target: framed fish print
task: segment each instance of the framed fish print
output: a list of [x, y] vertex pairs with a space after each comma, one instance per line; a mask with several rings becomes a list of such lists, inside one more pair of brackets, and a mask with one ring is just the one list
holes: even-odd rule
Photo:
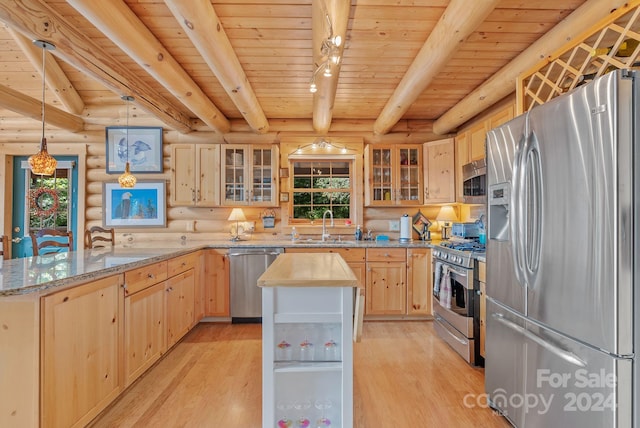
[[159, 173], [163, 172], [163, 154], [162, 150], [163, 142], [163, 129], [160, 127], [106, 127], [106, 172], [110, 174], [124, 173], [126, 162], [130, 162], [130, 171], [133, 173]]

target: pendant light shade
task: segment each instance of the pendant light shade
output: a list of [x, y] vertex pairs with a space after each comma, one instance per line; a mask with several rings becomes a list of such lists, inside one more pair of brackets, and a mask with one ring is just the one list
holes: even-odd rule
[[40, 40], [36, 40], [32, 43], [42, 49], [43, 56], [42, 61], [42, 115], [42, 136], [40, 144], [40, 149], [38, 153], [33, 155], [28, 158], [28, 162], [32, 172], [38, 175], [53, 175], [57, 166], [57, 160], [47, 152], [47, 144], [45, 136], [45, 89], [46, 81], [45, 77], [46, 71], [46, 50], [55, 50], [55, 46], [52, 43]]
[[134, 100], [134, 96], [123, 96], [120, 98], [127, 102], [127, 114], [126, 121], [127, 119], [126, 134], [126, 158], [125, 171], [118, 179], [119, 184], [123, 188], [133, 188], [137, 181], [136, 177], [130, 172], [129, 151], [129, 103]]
[[132, 174], [130, 172], [130, 166], [129, 162], [126, 162], [125, 168], [125, 172], [121, 175], [119, 176], [118, 181], [121, 187], [124, 188], [133, 188], [135, 185], [137, 181], [136, 177]]

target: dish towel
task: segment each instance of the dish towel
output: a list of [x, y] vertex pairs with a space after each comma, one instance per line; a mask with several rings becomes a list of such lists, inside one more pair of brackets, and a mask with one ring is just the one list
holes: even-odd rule
[[434, 295], [439, 296], [440, 286], [441, 273], [442, 267], [442, 263], [438, 261], [435, 263], [434, 274], [434, 283], [433, 281], [434, 287]]
[[440, 288], [439, 299], [440, 305], [447, 309], [451, 309], [452, 291], [450, 277], [450, 272], [448, 266], [444, 265], [442, 269]]

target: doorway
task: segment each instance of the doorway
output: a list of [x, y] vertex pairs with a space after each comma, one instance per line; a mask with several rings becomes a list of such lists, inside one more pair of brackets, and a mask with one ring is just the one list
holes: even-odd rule
[[[28, 257], [33, 255], [32, 243], [29, 237], [30, 232], [45, 228], [57, 229], [66, 231], [71, 230], [77, 238], [78, 209], [78, 156], [55, 156], [58, 163], [55, 173], [50, 176], [42, 176], [33, 174], [29, 168], [26, 156], [15, 156], [13, 164], [12, 244], [11, 254], [13, 258]], [[78, 238], [74, 242], [74, 251], [78, 246]]]

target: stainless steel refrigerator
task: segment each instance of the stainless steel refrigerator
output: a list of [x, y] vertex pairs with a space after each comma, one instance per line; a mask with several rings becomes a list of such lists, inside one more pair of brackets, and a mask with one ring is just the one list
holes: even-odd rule
[[635, 346], [640, 345], [637, 310], [640, 306], [638, 285], [639, 264], [640, 138], [637, 133], [640, 122], [640, 86], [636, 72], [619, 69], [542, 105], [489, 132], [487, 136], [488, 231], [487, 254], [487, 312], [485, 384], [490, 403], [518, 427], [638, 427], [639, 380]]

